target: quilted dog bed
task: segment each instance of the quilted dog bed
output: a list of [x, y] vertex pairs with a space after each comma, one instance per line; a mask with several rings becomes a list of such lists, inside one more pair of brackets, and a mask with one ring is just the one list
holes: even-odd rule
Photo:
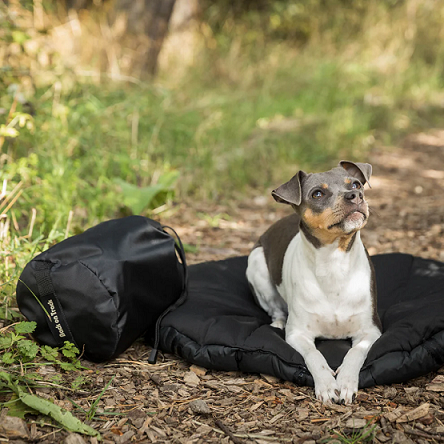
[[[176, 354], [190, 362], [210, 369], [264, 373], [301, 385], [313, 385], [313, 380], [300, 355], [284, 341], [284, 332], [269, 325], [271, 321], [267, 314], [255, 304], [245, 276], [247, 257], [237, 257], [221, 261], [202, 263], [189, 267], [189, 296], [184, 304], [166, 316], [162, 322], [160, 338], [160, 350]], [[399, 383], [438, 369], [444, 362], [444, 263], [396, 253], [374, 256], [372, 260], [375, 268], [378, 292], [378, 310], [383, 326], [383, 334], [373, 346], [361, 371], [359, 384], [361, 388], [381, 384]], [[333, 369], [337, 368], [351, 345], [349, 340], [321, 340], [316, 344]]]

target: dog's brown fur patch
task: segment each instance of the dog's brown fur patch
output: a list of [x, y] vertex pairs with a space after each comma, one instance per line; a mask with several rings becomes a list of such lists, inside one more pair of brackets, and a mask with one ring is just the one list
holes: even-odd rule
[[310, 231], [312, 235], [318, 239], [322, 245], [329, 245], [339, 239], [338, 248], [342, 251], [346, 252], [349, 249], [350, 243], [353, 239], [355, 232], [345, 233], [338, 227], [334, 227], [328, 230], [328, 227], [338, 222], [337, 217], [331, 208], [328, 208], [319, 213], [314, 213], [311, 209], [307, 209], [304, 211], [302, 219]]

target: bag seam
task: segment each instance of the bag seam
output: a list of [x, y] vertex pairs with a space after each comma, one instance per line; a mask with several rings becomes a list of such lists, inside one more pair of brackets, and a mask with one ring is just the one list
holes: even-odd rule
[[98, 274], [85, 263], [81, 260], [78, 260], [78, 263], [85, 267], [88, 270], [95, 276], [102, 285], [107, 292], [114, 306], [115, 310], [117, 314], [114, 324], [116, 328], [118, 337], [115, 343], [112, 354], [113, 355], [115, 354], [118, 344], [121, 338], [121, 335], [122, 331], [117, 326], [117, 319], [119, 318], [120, 314], [118, 308], [111, 291], [106, 285]]

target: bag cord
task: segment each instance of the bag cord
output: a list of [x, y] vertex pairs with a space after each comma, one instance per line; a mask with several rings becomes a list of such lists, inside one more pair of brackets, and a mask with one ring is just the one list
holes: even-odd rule
[[188, 283], [188, 269], [185, 256], [185, 251], [182, 242], [180, 238], [174, 229], [168, 226], [162, 226], [162, 229], [168, 229], [172, 231], [177, 238], [178, 244], [175, 241], [175, 248], [181, 260], [184, 272], [184, 276], [182, 292], [178, 299], [163, 312], [159, 317], [156, 322], [155, 329], [154, 344], [148, 359], [148, 363], [155, 364], [157, 360], [158, 350], [160, 339], [160, 331], [161, 323], [164, 317], [172, 311], [181, 305], [185, 300], [187, 295]]

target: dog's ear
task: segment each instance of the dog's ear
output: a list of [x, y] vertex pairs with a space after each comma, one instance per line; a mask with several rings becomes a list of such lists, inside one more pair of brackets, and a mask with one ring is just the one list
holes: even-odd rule
[[368, 183], [369, 187], [371, 188], [369, 181], [372, 173], [372, 168], [371, 164], [365, 163], [356, 163], [349, 161], [340, 161], [338, 166], [343, 168], [353, 177], [355, 177], [360, 180], [362, 184]]
[[272, 196], [277, 202], [282, 203], [299, 206], [301, 204], [302, 196], [302, 188], [301, 186], [303, 177], [305, 177], [306, 173], [300, 170], [296, 175], [292, 177], [289, 181], [280, 186], [276, 189], [272, 191]]

